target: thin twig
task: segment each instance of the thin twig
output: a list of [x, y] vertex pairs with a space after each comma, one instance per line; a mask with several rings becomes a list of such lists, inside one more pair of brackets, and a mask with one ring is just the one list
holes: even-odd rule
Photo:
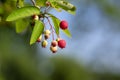
[[31, 0], [31, 2], [32, 2], [35, 7], [36, 5], [35, 0]]
[[46, 6], [44, 13], [48, 13], [47, 12], [50, 8], [50, 6], [48, 6], [47, 8]]
[[54, 41], [54, 32], [52, 24], [51, 25], [50, 21], [48, 17], [46, 17], [50, 26], [50, 28], [52, 31], [52, 37]]

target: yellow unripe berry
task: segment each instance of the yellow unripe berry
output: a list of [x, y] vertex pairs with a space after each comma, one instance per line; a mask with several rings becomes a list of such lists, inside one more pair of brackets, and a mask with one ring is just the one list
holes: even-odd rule
[[31, 17], [35, 20], [39, 20], [39, 16], [38, 15], [34, 15]]
[[50, 46], [50, 50], [54, 53], [56, 53], [58, 49], [58, 48], [59, 47], [55, 46], [56, 47]]
[[42, 46], [43, 48], [47, 48], [45, 47], [49, 44], [48, 43], [46, 40], [42, 41], [41, 47]]
[[46, 34], [50, 35], [51, 31], [50, 33], [50, 30], [45, 30], [44, 32], [45, 36]]

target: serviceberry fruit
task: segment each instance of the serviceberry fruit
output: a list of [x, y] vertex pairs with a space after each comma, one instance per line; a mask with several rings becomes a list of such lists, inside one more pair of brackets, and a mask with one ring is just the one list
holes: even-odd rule
[[68, 24], [67, 21], [63, 20], [60, 22], [60, 27], [63, 31], [64, 30], [68, 28]]
[[46, 4], [46, 6], [51, 6], [51, 3], [47, 1]]
[[45, 47], [49, 44], [48, 43], [46, 40], [42, 41], [41, 47], [42, 46], [43, 48], [47, 48]]
[[66, 41], [62, 39], [58, 41], [58, 46], [63, 49], [64, 48], [66, 47]]
[[39, 16], [38, 15], [34, 15], [32, 16], [33, 20], [39, 20]]
[[45, 34], [44, 37], [46, 40], [49, 39], [50, 35], [49, 34]]
[[37, 40], [37, 42], [41, 42], [42, 38], [42, 35], [40, 35], [40, 36]]
[[49, 34], [49, 36], [51, 32], [49, 31], [51, 30], [46, 30], [45, 29], [44, 34]]
[[54, 46], [50, 46], [50, 50], [54, 53], [56, 53], [58, 48], [56, 47], [58, 46], [52, 47]]
[[55, 40], [54, 39], [51, 43], [51, 46], [56, 47], [58, 44], [59, 43]]

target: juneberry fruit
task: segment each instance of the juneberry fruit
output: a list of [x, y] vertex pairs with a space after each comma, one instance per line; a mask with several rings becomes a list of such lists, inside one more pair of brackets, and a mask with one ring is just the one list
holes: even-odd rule
[[53, 47], [54, 46], [50, 46], [50, 50], [54, 53], [58, 52], [57, 51], [57, 46]]
[[46, 4], [46, 6], [51, 6], [51, 3], [47, 1]]
[[49, 34], [45, 34], [44, 37], [46, 40], [51, 36]]
[[39, 16], [38, 15], [34, 15], [31, 17], [35, 20], [39, 20]]
[[56, 47], [58, 44], [59, 43], [55, 40], [54, 39], [51, 43], [51, 46]]
[[63, 31], [64, 30], [68, 28], [68, 24], [67, 21], [63, 20], [60, 22], [60, 27]]
[[49, 44], [48, 43], [46, 40], [42, 41], [41, 47], [42, 46], [43, 48], [47, 48], [45, 47]]
[[58, 46], [63, 49], [64, 48], [66, 47], [66, 41], [62, 39], [58, 41]]
[[40, 36], [37, 40], [37, 42], [41, 42], [42, 38], [42, 35], [40, 35]]
[[45, 29], [44, 34], [46, 34], [50, 35], [51, 31], [50, 33], [50, 30], [46, 30]]

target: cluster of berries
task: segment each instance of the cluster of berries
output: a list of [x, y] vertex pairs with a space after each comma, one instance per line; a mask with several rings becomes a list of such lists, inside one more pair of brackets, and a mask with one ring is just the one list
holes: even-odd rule
[[[62, 49], [66, 47], [66, 41], [65, 40], [60, 38], [61, 37], [57, 37], [57, 38], [55, 41], [54, 38], [53, 39], [51, 42], [50, 49], [53, 53], [56, 53], [58, 49], [58, 47]], [[54, 32], [48, 29], [46, 31], [45, 29], [42, 35], [40, 35], [40, 36], [37, 40], [36, 42], [41, 42], [41, 46], [44, 48], [46, 48], [46, 47], [48, 44], [47, 39], [49, 39], [51, 34], [52, 34], [52, 37], [54, 37], [53, 33], [54, 35]], [[64, 30], [68, 29], [68, 25], [67, 21], [63, 20], [62, 20], [59, 25], [62, 30]], [[38, 15], [34, 15], [31, 17], [35, 20], [39, 20], [39, 16]], [[44, 40], [42, 40], [42, 36], [44, 36]], [[55, 28], [51, 27], [52, 28], [54, 28], [52, 30]]]

